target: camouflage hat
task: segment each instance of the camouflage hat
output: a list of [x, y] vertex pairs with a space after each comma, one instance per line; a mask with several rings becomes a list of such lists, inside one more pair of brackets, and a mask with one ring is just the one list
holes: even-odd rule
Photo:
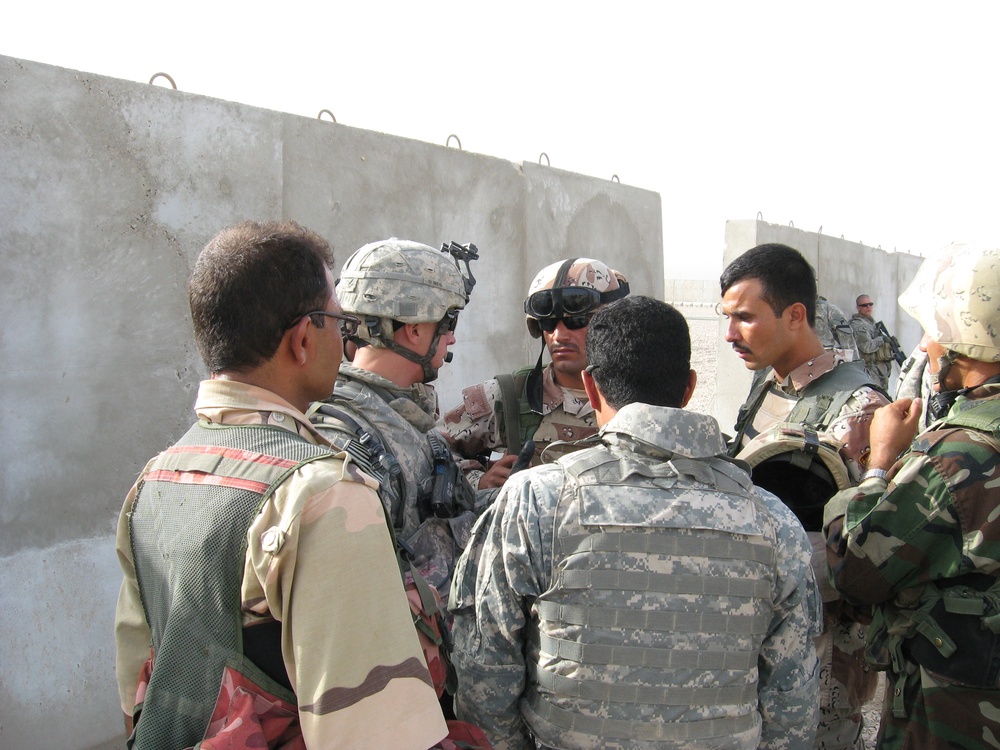
[[1000, 361], [1000, 249], [988, 249], [962, 244], [953, 244], [924, 260], [910, 285], [899, 297], [899, 305], [918, 321], [929, 336], [943, 347], [974, 360], [989, 362]]
[[752, 439], [736, 457], [750, 464], [754, 484], [775, 494], [793, 511], [807, 531], [818, 531], [822, 529], [823, 513], [826, 502], [838, 491], [852, 485], [846, 465], [839, 452], [842, 443], [828, 433], [815, 431], [801, 424], [779, 423]]
[[[451, 255], [420, 243], [392, 238], [365, 245], [350, 256], [343, 267], [336, 288], [338, 298], [345, 312], [405, 323], [439, 322], [451, 310], [464, 308], [467, 301], [465, 278]], [[371, 340], [372, 334], [363, 325], [358, 335]], [[391, 339], [391, 326], [387, 332]]]
[[[542, 334], [537, 319], [577, 316], [592, 313], [600, 306], [629, 295], [629, 285], [623, 274], [610, 268], [601, 261], [588, 258], [571, 258], [548, 265], [538, 272], [531, 284], [524, 305], [529, 333], [536, 339]], [[564, 289], [574, 289], [578, 293], [571, 295], [558, 293]]]

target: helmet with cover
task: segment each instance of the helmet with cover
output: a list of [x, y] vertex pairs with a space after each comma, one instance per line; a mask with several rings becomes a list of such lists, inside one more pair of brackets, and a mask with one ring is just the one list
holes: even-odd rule
[[[362, 318], [355, 343], [389, 349], [423, 366], [425, 382], [433, 380], [438, 372], [430, 366], [440, 336], [448, 329], [454, 330], [458, 312], [466, 306], [475, 281], [467, 264], [479, 256], [474, 245], [463, 246], [452, 243], [439, 250], [417, 242], [392, 238], [365, 245], [350, 256], [344, 265], [336, 286], [337, 296], [344, 310]], [[439, 328], [428, 352], [421, 356], [395, 343], [393, 335], [398, 324], [413, 324], [438, 322]], [[468, 274], [463, 274], [458, 261], [464, 261]]]
[[975, 360], [987, 362], [1000, 362], [1000, 249], [988, 249], [962, 244], [953, 244], [924, 260], [912, 282], [899, 298], [899, 305], [916, 319], [931, 338], [948, 351]]
[[629, 295], [629, 285], [624, 276], [600, 261], [588, 258], [570, 258], [546, 266], [535, 277], [530, 286], [524, 304], [527, 328], [532, 337], [539, 338], [543, 329], [550, 330], [543, 321], [564, 320], [569, 328], [583, 328], [587, 323], [590, 316], [602, 305]]

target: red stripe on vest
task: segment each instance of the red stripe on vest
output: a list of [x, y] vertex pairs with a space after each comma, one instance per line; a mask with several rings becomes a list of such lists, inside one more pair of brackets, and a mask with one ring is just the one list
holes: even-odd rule
[[167, 454], [180, 453], [188, 453], [218, 455], [227, 458], [246, 461], [266, 465], [272, 465], [284, 468], [294, 467], [298, 462], [293, 460], [276, 457], [240, 449], [217, 446], [194, 445], [196, 446], [175, 446], [167, 450]]
[[269, 488], [268, 484], [247, 479], [207, 474], [203, 472], [182, 472], [164, 469], [152, 471], [146, 476], [145, 481], [160, 481], [180, 484], [201, 485], [210, 485], [237, 488], [263, 494]]

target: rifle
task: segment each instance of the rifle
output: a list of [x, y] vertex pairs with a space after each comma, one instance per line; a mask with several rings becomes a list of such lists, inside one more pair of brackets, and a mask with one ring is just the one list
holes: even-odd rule
[[882, 320], [875, 323], [877, 329], [889, 345], [893, 359], [896, 361], [897, 365], [901, 366], [905, 362], [906, 356], [902, 351], [899, 343], [897, 339], [889, 333]]

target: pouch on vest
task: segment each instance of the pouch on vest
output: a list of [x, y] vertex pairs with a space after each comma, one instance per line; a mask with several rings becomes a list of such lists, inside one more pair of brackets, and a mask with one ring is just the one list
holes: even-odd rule
[[757, 436], [742, 449], [737, 457], [750, 465], [754, 484], [773, 493], [792, 510], [807, 531], [822, 531], [824, 504], [838, 491], [851, 486], [847, 467], [839, 453], [841, 443], [827, 433], [815, 431], [801, 424], [779, 423]]

